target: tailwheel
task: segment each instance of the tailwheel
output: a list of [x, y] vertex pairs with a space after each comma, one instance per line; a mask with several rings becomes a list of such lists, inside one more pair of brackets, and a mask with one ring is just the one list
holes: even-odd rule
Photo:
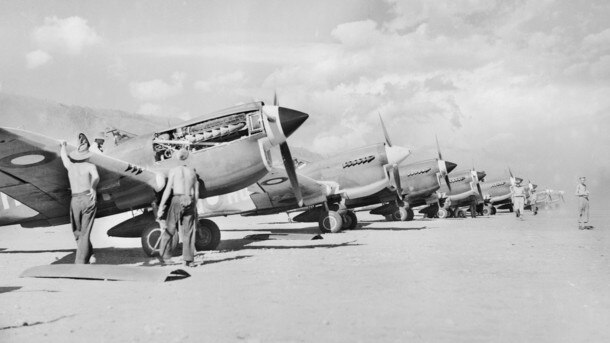
[[215, 250], [218, 246], [220, 242], [221, 238], [221, 234], [219, 229], [217, 225], [212, 221], [208, 219], [200, 219], [198, 221], [196, 230], [195, 247], [197, 251], [204, 251]]
[[356, 228], [358, 220], [356, 214], [352, 211], [347, 211], [342, 217], [343, 222], [342, 227], [342, 229], [347, 230], [352, 230]]
[[444, 219], [449, 217], [450, 216], [450, 212], [446, 209], [442, 208], [439, 208], [437, 212], [437, 217], [441, 219]]
[[337, 233], [342, 229], [343, 221], [340, 214], [335, 211], [327, 211], [329, 212], [323, 213], [319, 220], [319, 226], [320, 230], [324, 233]]
[[162, 231], [158, 224], [157, 225], [146, 228], [141, 235], [141, 242], [142, 248], [146, 255], [152, 257], [159, 252], [160, 240]]

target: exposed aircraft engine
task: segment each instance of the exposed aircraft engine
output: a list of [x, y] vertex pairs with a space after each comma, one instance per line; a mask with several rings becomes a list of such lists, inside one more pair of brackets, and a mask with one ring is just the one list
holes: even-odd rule
[[157, 133], [153, 141], [153, 148], [156, 153], [155, 158], [158, 161], [171, 158], [174, 152], [182, 148], [186, 148], [191, 151], [196, 151], [214, 146], [226, 142], [232, 141], [262, 131], [261, 115], [259, 110], [233, 114], [222, 117], [209, 120], [190, 123], [170, 130]]

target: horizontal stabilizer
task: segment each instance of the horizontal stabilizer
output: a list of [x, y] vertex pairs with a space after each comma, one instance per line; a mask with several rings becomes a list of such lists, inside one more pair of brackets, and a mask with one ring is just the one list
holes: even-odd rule
[[52, 278], [64, 278], [94, 280], [123, 281], [157, 282], [161, 282], [185, 278], [191, 275], [181, 269], [169, 270], [164, 268], [156, 267], [120, 266], [115, 265], [93, 264], [57, 264], [53, 265], [45, 265], [33, 267], [26, 270], [19, 277]]

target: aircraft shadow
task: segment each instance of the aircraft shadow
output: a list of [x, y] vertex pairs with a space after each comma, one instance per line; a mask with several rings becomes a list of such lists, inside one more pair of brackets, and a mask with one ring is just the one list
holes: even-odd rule
[[[301, 228], [290, 229], [276, 228], [263, 228], [243, 229], [227, 230], [227, 232], [269, 232], [272, 234], [285, 234], [289, 233], [308, 234], [319, 234], [321, 233], [320, 229], [316, 226]], [[289, 224], [288, 222], [284, 224]]]
[[256, 242], [261, 242], [261, 240], [234, 239], [222, 240], [218, 248], [219, 252], [227, 252], [251, 249], [255, 250], [260, 249], [305, 249], [328, 248], [326, 249], [350, 246], [355, 246], [362, 245], [352, 242], [354, 241], [334, 244], [322, 244], [300, 245], [259, 245], [249, 246], [249, 244]]
[[55, 249], [53, 250], [0, 250], [0, 254], [24, 254], [43, 253], [67, 253], [76, 251], [73, 249]]
[[365, 231], [363, 230], [380, 231], [409, 231], [416, 230], [416, 231], [429, 229], [432, 228], [428, 226], [408, 227], [370, 227], [371, 224], [380, 222], [389, 223], [381, 219], [380, 221], [366, 221], [360, 222], [354, 230], [360, 230]]
[[[96, 261], [95, 264], [108, 264], [117, 265], [124, 264], [147, 263], [154, 259], [155, 261], [157, 260], [144, 254], [143, 250], [140, 248], [119, 248], [110, 247], [106, 248], [94, 248], [93, 250]], [[62, 258], [55, 261], [50, 264], [70, 264], [74, 263], [75, 256], [75, 252], [74, 248], [69, 250], [63, 250], [58, 252], [71, 252]]]
[[0, 287], [0, 294], [5, 293], [6, 293], [21, 289], [23, 287], [21, 286], [7, 286], [3, 287]]

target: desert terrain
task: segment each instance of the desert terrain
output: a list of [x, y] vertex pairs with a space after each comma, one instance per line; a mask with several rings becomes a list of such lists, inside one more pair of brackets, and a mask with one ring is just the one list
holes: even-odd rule
[[[286, 214], [251, 218], [233, 217], [215, 219], [223, 231], [223, 239], [219, 251], [198, 253], [195, 268], [189, 268], [190, 278], [159, 283], [148, 282], [26, 278], [18, 277], [26, 268], [55, 263], [71, 263], [75, 246], [69, 226], [25, 230], [17, 226], [0, 228], [0, 342], [606, 342], [610, 341], [610, 285], [608, 215], [600, 204], [592, 209], [593, 230], [578, 231], [574, 206], [566, 204], [562, 209], [542, 212], [535, 216], [528, 212], [523, 222], [508, 213], [476, 218], [435, 220], [418, 218], [410, 222], [387, 222], [363, 212], [359, 213], [360, 223], [356, 230], [324, 235], [322, 240], [243, 240], [246, 235], [265, 233], [317, 233], [317, 225], [309, 223], [288, 223]], [[175, 269], [183, 266], [159, 266], [141, 251], [139, 239], [108, 238], [104, 232], [126, 215], [97, 219], [92, 239], [97, 264], [106, 264]], [[179, 256], [171, 262], [180, 263]]]

